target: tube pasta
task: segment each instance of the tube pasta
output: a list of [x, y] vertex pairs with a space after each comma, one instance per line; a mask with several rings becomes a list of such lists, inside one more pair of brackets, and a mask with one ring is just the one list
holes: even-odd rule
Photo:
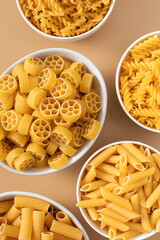
[[44, 228], [44, 224], [45, 212], [43, 211], [33, 211], [33, 223], [32, 238], [34, 240], [40, 240], [41, 238], [41, 233], [42, 233]]
[[44, 222], [46, 226], [50, 229], [51, 226], [54, 219], [55, 219], [52, 214], [47, 212], [45, 216]]
[[89, 208], [87, 208], [87, 211], [92, 220], [95, 221], [98, 219], [98, 215], [96, 209], [93, 207]]
[[5, 213], [12, 207], [13, 203], [13, 200], [9, 200], [7, 201], [1, 201], [0, 204], [0, 215], [1, 213]]
[[44, 240], [53, 240], [53, 236], [54, 236], [52, 232], [42, 232], [41, 235], [41, 239]]
[[21, 223], [21, 216], [20, 216], [14, 220], [11, 224], [12, 225], [18, 227], [20, 227]]
[[120, 176], [120, 171], [116, 168], [108, 164], [102, 163], [96, 168], [111, 175], [116, 176]]
[[106, 204], [106, 202], [104, 198], [100, 198], [98, 199], [93, 199], [87, 200], [83, 200], [77, 203], [76, 206], [82, 208], [89, 208], [94, 207], [105, 206]]
[[0, 226], [3, 224], [7, 224], [7, 219], [3, 216], [4, 217], [0, 217]]
[[103, 208], [97, 211], [97, 212], [101, 213], [110, 217], [114, 217], [113, 218], [125, 223], [126, 222], [127, 222], [131, 219], [128, 217], [126, 217], [122, 215], [119, 213], [118, 213], [115, 211], [108, 208]]
[[5, 236], [8, 237], [18, 238], [19, 234], [19, 228], [17, 227], [6, 224], [3, 223], [0, 227], [0, 234]]
[[80, 191], [85, 192], [92, 191], [97, 189], [102, 186], [104, 186], [106, 182], [102, 180], [96, 180], [98, 181], [94, 181], [84, 185], [81, 187]]
[[57, 212], [56, 216], [56, 220], [60, 222], [65, 223], [69, 225], [73, 225], [73, 224], [69, 217], [65, 212], [61, 211]]
[[122, 154], [119, 161], [119, 174], [120, 172], [119, 181], [120, 185], [121, 185], [123, 181], [127, 174], [127, 158], [125, 154]]
[[4, 216], [5, 219], [6, 217], [7, 223], [11, 224], [9, 223], [11, 223], [17, 218], [18, 218], [21, 213], [19, 209], [18, 209], [13, 205]]
[[22, 208], [22, 216], [20, 228], [19, 235], [18, 239], [26, 239], [31, 240], [32, 238], [32, 231], [33, 215], [33, 209], [31, 208]]
[[116, 181], [113, 175], [108, 174], [98, 169], [96, 171], [96, 178], [103, 180], [107, 182], [114, 183], [116, 183]]

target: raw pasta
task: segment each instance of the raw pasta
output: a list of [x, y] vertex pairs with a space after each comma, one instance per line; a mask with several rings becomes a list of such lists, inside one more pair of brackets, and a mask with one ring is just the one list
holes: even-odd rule
[[109, 9], [111, 4], [111, 0], [101, 1], [95, 1], [97, 0], [91, 1], [92, 0], [87, 1], [81, 0], [83, 1], [78, 0], [74, 1], [70, 0], [71, 1], [64, 1], [58, 2], [54, 0], [20, 0], [20, 3], [25, 16], [33, 25], [43, 32], [47, 34], [56, 36], [61, 37], [70, 37], [80, 35], [92, 29], [101, 22], [107, 13]]
[[25, 59], [24, 63], [19, 64], [13, 68], [10, 75], [5, 75], [0, 78], [0, 160], [5, 161], [11, 167], [19, 171], [24, 171], [30, 168], [43, 168], [48, 166], [54, 169], [60, 168], [69, 162], [69, 157], [74, 156], [80, 147], [84, 144], [85, 140], [93, 140], [99, 133], [101, 126], [99, 121], [95, 119], [98, 113], [101, 109], [101, 98], [95, 90], [91, 88], [94, 83], [94, 76], [86, 71], [86, 66], [80, 62], [70, 62], [62, 57], [57, 55], [49, 56], [42, 60], [36, 57], [29, 57]]
[[[156, 168], [159, 170], [159, 162], [160, 154], [154, 153], [150, 149], [132, 143], [127, 142], [122, 144], [112, 145], [101, 152], [97, 155], [87, 164], [82, 177], [80, 186], [81, 198], [76, 206], [83, 208], [94, 223], [99, 230], [102, 229], [108, 234], [110, 239], [124, 239], [129, 239], [138, 234], [151, 232], [156, 227], [158, 232], [160, 229], [160, 212], [159, 208], [160, 190], [160, 182], [159, 178], [154, 179]], [[136, 164], [138, 164], [141, 163], [143, 167], [138, 169]], [[135, 170], [131, 171], [131, 167]]]

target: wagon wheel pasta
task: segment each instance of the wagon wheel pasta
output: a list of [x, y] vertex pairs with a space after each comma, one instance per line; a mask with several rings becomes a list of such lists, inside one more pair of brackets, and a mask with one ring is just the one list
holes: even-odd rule
[[16, 80], [13, 76], [7, 75], [5, 75], [1, 77], [0, 80], [0, 92], [5, 93], [8, 95], [10, 95], [16, 90], [18, 85]]
[[93, 92], [89, 93], [83, 96], [82, 99], [85, 102], [87, 111], [89, 113], [95, 113], [99, 111], [100, 111], [101, 107], [101, 99], [99, 95]]
[[[111, 145], [98, 154], [87, 164], [82, 177], [80, 190], [81, 194], [81, 200], [77, 204], [78, 207], [85, 208], [92, 221], [96, 222], [99, 229], [103, 227], [104, 231], [109, 233], [110, 240], [114, 235], [114, 239], [129, 239], [142, 233], [147, 233], [152, 231], [156, 227], [159, 232], [159, 205], [158, 203], [160, 195], [159, 191], [160, 187], [160, 182], [158, 178], [155, 182], [156, 175], [160, 173], [160, 168], [155, 159], [160, 159], [160, 154], [155, 153], [145, 147], [127, 142], [127, 143]], [[145, 165], [146, 163], [146, 169], [136, 169], [135, 162]], [[134, 171], [130, 172], [129, 171], [131, 165]]]
[[[5, 75], [0, 78], [4, 79], [0, 89], [8, 85], [12, 88], [7, 92], [0, 90], [0, 161], [5, 161], [11, 168], [15, 168], [18, 171], [25, 171], [32, 167], [38, 169], [48, 167], [55, 169], [62, 167], [69, 162], [70, 158], [75, 156], [80, 148], [88, 138], [93, 140], [101, 129], [94, 126], [101, 126], [99, 121], [95, 120], [90, 128], [90, 133], [82, 136], [82, 131], [86, 125], [88, 130], [88, 121], [96, 118], [100, 109], [96, 109], [96, 113], [88, 113], [86, 103], [83, 98], [87, 94], [94, 93], [101, 103], [100, 97], [97, 92], [91, 89], [92, 81], [94, 85], [94, 79], [92, 74], [88, 73], [84, 64], [80, 62], [69, 61], [60, 56], [55, 55], [49, 56], [42, 60], [40, 58], [30, 57], [26, 58], [25, 61], [15, 66], [11, 71], [11, 75]], [[20, 219], [16, 218], [14, 223], [16, 228], [20, 223]], [[88, 89], [87, 91], [80, 91], [81, 87]], [[49, 229], [45, 228], [46, 232]]]
[[159, 89], [159, 63], [160, 65], [159, 58], [159, 52], [160, 48], [159, 46], [160, 42], [160, 38], [156, 35], [155, 35], [148, 38], [137, 44], [129, 51], [128, 55], [122, 64], [120, 77], [119, 80], [119, 88], [121, 97], [126, 111], [130, 113], [132, 117], [142, 124], [149, 127], [156, 129], [160, 129], [160, 123], [159, 116], [160, 118], [159, 109], [160, 100]]
[[43, 32], [47, 34], [56, 36], [61, 37], [70, 37], [80, 35], [92, 29], [101, 22], [107, 13], [110, 7], [111, 0], [96, 2], [98, 1], [88, 1], [87, 3], [84, 1], [79, 2], [77, 1], [68, 1], [56, 2], [45, 0], [41, 0], [39, 3], [35, 0], [33, 2], [29, 2], [26, 0], [19, 0], [24, 14], [34, 26]]
[[87, 121], [83, 127], [82, 128], [81, 133], [83, 137], [89, 140], [93, 140], [97, 135], [97, 134], [99, 131], [101, 126], [99, 121], [95, 120], [92, 119], [92, 120]]

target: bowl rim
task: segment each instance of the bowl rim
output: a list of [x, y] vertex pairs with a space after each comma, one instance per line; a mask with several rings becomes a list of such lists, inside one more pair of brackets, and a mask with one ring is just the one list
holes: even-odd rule
[[67, 164], [62, 167], [58, 169], [50, 169], [49, 167], [43, 170], [44, 171], [39, 171], [40, 169], [35, 168], [33, 172], [30, 172], [29, 170], [22, 172], [18, 171], [15, 169], [8, 166], [5, 162], [1, 161], [0, 162], [0, 166], [1, 166], [10, 171], [21, 175], [37, 176], [44, 175], [60, 171], [68, 167], [77, 162], [85, 155], [96, 141], [103, 127], [105, 120], [107, 111], [108, 97], [107, 90], [104, 79], [101, 73], [94, 63], [87, 57], [80, 53], [76, 51], [70, 49], [62, 48], [46, 48], [48, 49], [44, 49], [33, 52], [23, 57], [17, 61], [13, 64], [1, 74], [2, 76], [10, 73], [12, 68], [18, 64], [22, 62], [28, 57], [34, 56], [38, 57], [40, 55], [44, 54], [47, 56], [52, 53], [53, 54], [59, 54], [63, 56], [63, 54], [65, 54], [70, 58], [72, 59], [72, 56], [80, 57], [80, 59], [84, 59], [92, 68], [96, 70], [97, 74], [100, 77], [96, 77], [101, 87], [101, 92], [102, 90], [101, 98], [102, 96], [103, 100], [102, 106], [104, 107], [100, 110], [101, 112], [101, 119], [99, 119], [101, 123], [101, 128], [98, 134], [94, 140], [90, 141], [88, 141], [88, 146], [85, 146], [83, 150], [83, 146], [79, 153], [78, 159], [76, 158], [72, 161], [74, 162], [69, 161]]
[[89, 240], [88, 234], [87, 233], [84, 228], [79, 221], [69, 210], [59, 203], [52, 199], [44, 196], [43, 195], [31, 192], [21, 191], [8, 191], [10, 192], [6, 192], [0, 193], [0, 201], [1, 199], [1, 198], [5, 198], [5, 196], [7, 201], [7, 197], [12, 197], [13, 195], [13, 197], [17, 195], [33, 197], [40, 199], [41, 199], [50, 203], [57, 208], [67, 213], [75, 225], [77, 227], [83, 231], [84, 235], [84, 240]]
[[133, 42], [127, 49], [123, 54], [118, 64], [116, 72], [115, 80], [115, 84], [117, 97], [122, 108], [129, 118], [138, 125], [143, 128], [148, 130], [152, 132], [160, 133], [160, 130], [158, 130], [154, 128], [149, 127], [137, 121], [131, 114], [127, 112], [124, 106], [122, 99], [120, 95], [119, 86], [119, 81], [121, 69], [123, 62], [127, 56], [129, 52], [130, 49], [134, 47], [137, 43], [139, 43], [144, 40], [154, 35], [160, 35], [160, 31], [156, 31], [149, 33], [142, 36]]
[[[76, 188], [76, 195], [77, 201], [78, 203], [81, 199], [80, 185], [83, 174], [86, 167], [89, 162], [98, 154], [107, 148], [114, 145], [125, 143], [132, 143], [137, 145], [141, 145], [147, 148], [148, 148], [154, 152], [160, 154], [160, 152], [156, 149], [152, 147], [151, 146], [139, 141], [126, 140], [124, 141], [118, 141], [110, 143], [104, 146], [99, 149], [93, 154], [89, 157], [89, 158], [85, 163], [79, 173]], [[99, 229], [92, 225], [92, 220], [87, 217], [87, 214], [85, 209], [81, 208], [79, 208], [80, 211], [85, 220], [90, 226], [93, 229], [98, 233], [103, 236], [108, 238], [109, 236], [100, 231]], [[141, 234], [136, 237], [132, 238], [134, 240], [142, 240], [147, 238], [155, 234], [158, 231], [155, 229], [153, 229], [152, 232], [145, 234]], [[143, 237], [144, 235], [144, 239]]]
[[116, 0], [111, 0], [111, 5], [107, 13], [103, 19], [102, 19], [100, 23], [93, 28], [87, 32], [84, 33], [77, 36], [69, 37], [63, 37], [53, 36], [43, 32], [34, 26], [27, 18], [24, 14], [21, 6], [19, 0], [16, 0], [16, 3], [19, 11], [22, 17], [29, 26], [35, 31], [41, 35], [45, 37], [53, 40], [62, 41], [74, 41], [78, 40], [83, 39], [91, 35], [102, 27], [109, 17], [115, 5]]

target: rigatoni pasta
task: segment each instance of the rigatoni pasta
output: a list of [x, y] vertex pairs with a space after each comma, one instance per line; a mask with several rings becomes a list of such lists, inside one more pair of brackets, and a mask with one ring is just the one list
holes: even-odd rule
[[91, 140], [95, 139], [99, 132], [101, 127], [101, 123], [95, 119], [102, 106], [101, 98], [97, 91], [92, 90], [92, 82], [94, 85], [94, 78], [93, 74], [87, 72], [86, 67], [82, 62], [70, 62], [62, 57], [57, 55], [52, 56], [48, 56], [43, 60], [36, 57], [29, 57], [25, 59], [24, 63], [19, 64], [13, 68], [10, 75], [5, 75], [0, 78], [0, 145], [0, 160], [5, 161], [11, 168], [15, 168], [18, 171], [24, 171], [30, 168], [43, 168], [47, 166], [53, 169], [61, 168], [69, 162], [69, 157], [73, 157], [86, 140]]
[[[83, 240], [83, 231], [75, 226], [75, 225], [68, 214], [56, 208], [48, 202], [44, 200], [27, 196], [19, 195], [21, 196], [15, 196], [14, 200], [4, 201], [0, 202], [1, 212], [2, 216], [0, 219], [0, 239], [12, 238], [14, 239], [25, 240], [23, 239], [29, 240], [33, 239], [38, 240], [68, 239], [73, 240]], [[56, 219], [53, 215], [56, 210]]]
[[76, 206], [85, 209], [90, 219], [95, 223], [98, 230], [103, 229], [103, 233], [106, 232], [110, 239], [129, 239], [143, 233], [149, 233], [156, 227], [158, 232], [160, 229], [160, 214], [159, 210], [160, 188], [160, 184], [158, 174], [155, 175], [155, 171], [159, 171], [159, 160], [160, 154], [154, 152], [148, 148], [131, 142], [124, 142], [126, 143], [111, 145], [92, 158], [83, 171], [80, 186], [81, 199]]

